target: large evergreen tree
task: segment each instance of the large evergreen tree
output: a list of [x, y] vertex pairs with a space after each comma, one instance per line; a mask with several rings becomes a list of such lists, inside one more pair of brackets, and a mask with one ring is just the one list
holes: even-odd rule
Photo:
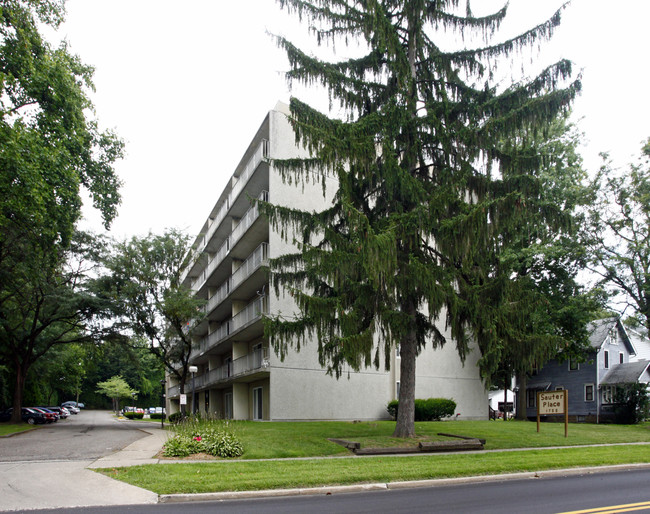
[[[463, 14], [458, 0], [278, 0], [281, 6], [308, 21], [319, 43], [359, 42], [366, 51], [363, 56], [329, 63], [303, 51], [281, 36], [276, 39], [290, 59], [289, 81], [322, 84], [348, 115], [344, 120], [329, 118], [294, 97], [291, 101], [291, 120], [298, 140], [312, 153], [309, 159], [273, 161], [287, 180], [331, 173], [337, 177], [339, 186], [330, 209], [312, 213], [266, 205], [267, 216], [278, 227], [293, 227], [298, 253], [274, 260], [273, 284], [289, 288], [301, 312], [295, 319], [270, 318], [265, 326], [271, 342], [281, 355], [307, 335], [317, 337], [321, 363], [338, 376], [345, 362], [354, 368], [389, 361], [391, 348], [400, 345], [400, 406], [395, 436], [414, 436], [415, 357], [427, 342], [435, 348], [447, 342], [446, 329], [464, 360], [474, 339], [486, 351], [500, 343], [498, 325], [508, 323], [498, 306], [508, 302], [510, 272], [499, 258], [510, 232], [526, 218], [526, 201], [539, 187], [532, 173], [539, 165], [538, 156], [515, 160], [502, 143], [535, 129], [542, 129], [570, 104], [580, 88], [579, 80], [569, 84], [572, 64], [564, 60], [547, 67], [535, 77], [504, 86], [494, 78], [497, 64], [511, 64], [519, 51], [548, 39], [560, 22], [560, 14], [510, 40], [493, 42], [493, 36], [507, 13], [506, 7], [486, 17], [474, 17], [468, 3]], [[461, 35], [468, 41], [481, 41], [477, 48], [448, 51], [451, 32]], [[550, 209], [540, 213], [546, 223], [557, 214]]]

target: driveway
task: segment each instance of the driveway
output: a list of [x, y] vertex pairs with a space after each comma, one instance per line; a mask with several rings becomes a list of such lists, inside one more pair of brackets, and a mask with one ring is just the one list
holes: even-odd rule
[[87, 506], [142, 504], [157, 502], [157, 494], [114, 480], [90, 470], [89, 466], [104, 462], [110, 463], [120, 458], [139, 459], [153, 456], [161, 446], [164, 435], [157, 424], [117, 421], [109, 411], [83, 411], [79, 414], [50, 425], [40, 426], [34, 430], [11, 437], [0, 439], [0, 511], [8, 511], [53, 508], [69, 508]]

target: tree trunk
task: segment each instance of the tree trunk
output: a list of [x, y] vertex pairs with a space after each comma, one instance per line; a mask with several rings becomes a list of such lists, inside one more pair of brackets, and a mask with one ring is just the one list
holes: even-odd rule
[[26, 373], [20, 364], [15, 365], [16, 373], [16, 378], [13, 399], [13, 410], [10, 422], [13, 423], [20, 423], [22, 420], [22, 408]]
[[[399, 402], [396, 420], [396, 426], [392, 437], [406, 438], [415, 437], [414, 420], [414, 410], [416, 370], [417, 344], [415, 330], [412, 328], [404, 339], [400, 342], [400, 381]], [[412, 302], [407, 302], [406, 306], [403, 306], [403, 311], [409, 313], [414, 321], [416, 309]], [[414, 322], [411, 326], [415, 326]]]

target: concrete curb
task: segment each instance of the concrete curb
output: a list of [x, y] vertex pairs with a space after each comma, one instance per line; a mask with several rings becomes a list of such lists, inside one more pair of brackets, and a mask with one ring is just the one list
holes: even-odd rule
[[637, 469], [650, 469], [650, 463], [641, 463], [581, 468], [571, 468], [496, 475], [424, 480], [400, 482], [361, 484], [345, 486], [329, 486], [309, 488], [222, 492], [212, 493], [179, 494], [159, 495], [158, 499], [159, 503], [177, 503], [195, 501], [210, 501], [278, 497], [297, 496], [311, 496], [366, 492], [371, 491], [409, 489], [427, 487], [437, 487], [473, 483], [471, 484], [500, 481], [545, 478], [557, 476], [565, 476]]

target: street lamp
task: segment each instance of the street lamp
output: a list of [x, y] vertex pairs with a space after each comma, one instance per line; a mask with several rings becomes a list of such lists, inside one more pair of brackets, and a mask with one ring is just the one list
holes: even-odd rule
[[160, 380], [161, 388], [161, 400], [162, 408], [161, 425], [161, 429], [164, 429], [165, 407], [165, 386], [166, 382], [165, 378]]
[[189, 366], [188, 370], [192, 375], [192, 413], [193, 417], [196, 413], [195, 390], [195, 374], [198, 370], [198, 366]]

